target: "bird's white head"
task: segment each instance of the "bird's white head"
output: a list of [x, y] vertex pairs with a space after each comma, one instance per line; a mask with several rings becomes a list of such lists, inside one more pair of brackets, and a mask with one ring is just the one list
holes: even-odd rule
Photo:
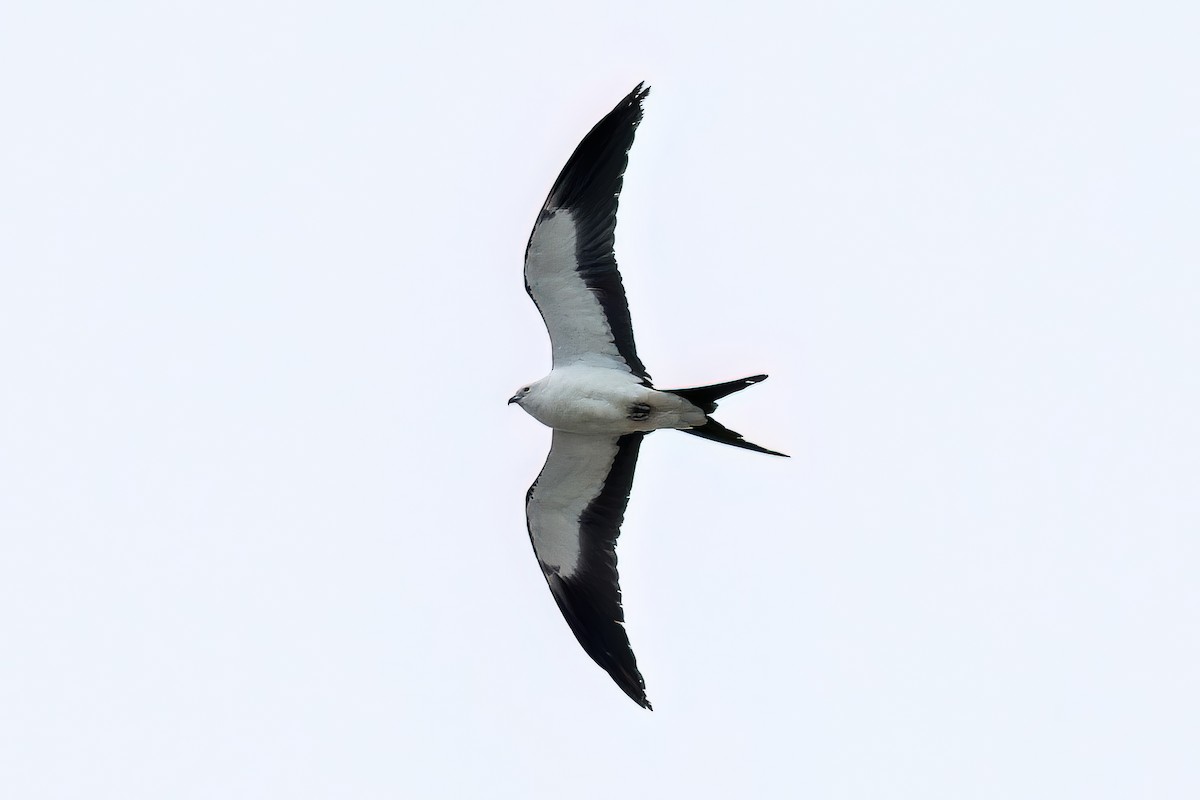
[[521, 388], [508, 400], [508, 404], [511, 404], [515, 403], [519, 405], [530, 393], [532, 390], [532, 384], [527, 384]]
[[508, 401], [509, 405], [515, 403], [521, 406], [529, 413], [533, 413], [533, 407], [537, 405], [539, 400], [541, 399], [540, 394], [546, 383], [549, 376], [539, 380], [524, 384]]

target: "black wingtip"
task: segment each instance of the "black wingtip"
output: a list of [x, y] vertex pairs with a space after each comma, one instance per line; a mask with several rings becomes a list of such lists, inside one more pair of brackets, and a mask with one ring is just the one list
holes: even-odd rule
[[[563, 578], [553, 572], [545, 575], [552, 593], [564, 617], [580, 645], [598, 666], [606, 672], [617, 686], [639, 706], [653, 710], [646, 695], [645, 682], [638, 668], [624, 625], [624, 614], [620, 602], [620, 590], [614, 586], [616, 593], [616, 606], [603, 608], [596, 604], [596, 593], [587, 589], [585, 578], [582, 582]], [[612, 556], [615, 567], [615, 551]]]
[[640, 673], [637, 675], [637, 682], [624, 682], [616, 675], [610, 672], [610, 675], [621, 689], [637, 704], [646, 710], [653, 711], [653, 707], [646, 694]]
[[643, 82], [639, 84], [604, 116], [581, 141], [561, 171], [545, 203], [544, 209], [560, 208], [589, 209], [606, 219], [611, 213], [615, 213], [614, 197], [620, 193], [624, 173], [636, 130], [644, 116], [643, 101], [651, 91]]
[[637, 704], [646, 710], [653, 711], [653, 707], [646, 694], [644, 682], [639, 672], [635, 672], [631, 680], [609, 670], [609, 674], [621, 689]]

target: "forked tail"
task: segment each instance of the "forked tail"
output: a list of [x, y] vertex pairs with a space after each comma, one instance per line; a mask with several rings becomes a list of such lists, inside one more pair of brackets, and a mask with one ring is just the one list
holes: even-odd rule
[[711, 417], [717, 406], [717, 401], [729, 395], [765, 380], [768, 376], [764, 374], [708, 386], [671, 390], [663, 390], [683, 398], [702, 410], [706, 416], [705, 424], [692, 428], [680, 429], [684, 432], [714, 441], [758, 452], [779, 456], [789, 457], [785, 454], [767, 449], [747, 441], [739, 434], [723, 426]]

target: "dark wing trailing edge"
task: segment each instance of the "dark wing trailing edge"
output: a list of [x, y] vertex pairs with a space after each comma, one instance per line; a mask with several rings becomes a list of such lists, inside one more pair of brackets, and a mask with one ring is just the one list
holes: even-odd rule
[[[611, 355], [623, 361], [631, 373], [649, 382], [649, 377], [636, 351], [628, 304], [614, 254], [616, 214], [630, 147], [643, 114], [642, 102], [649, 92], [641, 83], [584, 137], [558, 176], [532, 231], [526, 253], [526, 288], [545, 319], [555, 352], [555, 366], [589, 352], [605, 354], [607, 349], [616, 348]], [[576, 292], [589, 292], [597, 312], [576, 305]], [[601, 318], [591, 328], [575, 319], [590, 312]], [[564, 271], [574, 272], [577, 290], [564, 282]]]
[[534, 550], [555, 600], [575, 636], [588, 655], [605, 670], [628, 696], [647, 709], [651, 707], [624, 625], [615, 548], [631, 490], [642, 432], [617, 437], [580, 435], [555, 431], [546, 464], [527, 495], [527, 521]]

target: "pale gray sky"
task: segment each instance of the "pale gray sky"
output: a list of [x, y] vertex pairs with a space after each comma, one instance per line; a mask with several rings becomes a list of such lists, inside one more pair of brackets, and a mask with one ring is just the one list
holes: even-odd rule
[[[1200, 14], [1192, 3], [592, 4], [211, 3], [6, 3], [0, 26], [0, 658], [0, 794], [7, 798], [788, 797], [837, 798], [1193, 798], [1200, 795], [1200, 541], [1200, 154]], [[723, 403], [720, 418], [752, 440], [794, 455], [781, 461], [664, 431], [646, 440], [619, 553], [631, 636], [656, 712], [637, 709], [579, 649], [543, 582], [526, 537], [522, 498], [545, 456], [549, 433], [504, 400], [548, 368], [548, 341], [520, 280], [522, 249], [546, 191], [582, 134], [641, 79], [653, 86], [626, 180], [616, 240], [641, 354], [660, 386], [694, 385], [768, 371], [772, 380]]]

